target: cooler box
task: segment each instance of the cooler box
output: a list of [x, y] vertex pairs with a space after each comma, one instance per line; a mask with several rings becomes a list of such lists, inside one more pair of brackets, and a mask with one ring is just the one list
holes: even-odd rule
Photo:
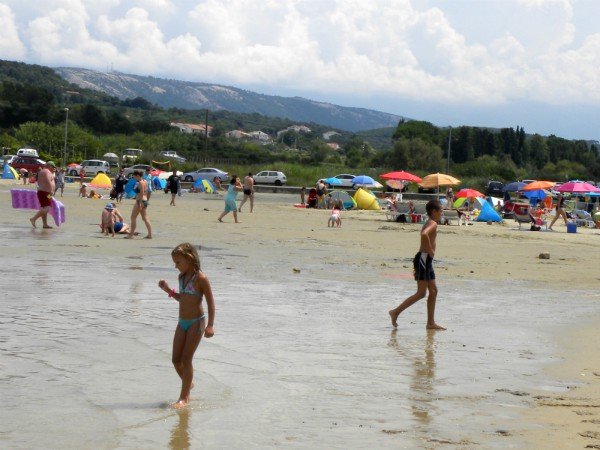
[[576, 233], [577, 231], [577, 224], [575, 223], [567, 223], [567, 233]]

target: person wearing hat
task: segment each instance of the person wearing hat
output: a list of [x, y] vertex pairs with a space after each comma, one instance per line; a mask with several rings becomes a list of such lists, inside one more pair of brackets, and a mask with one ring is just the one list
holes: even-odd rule
[[47, 221], [47, 217], [51, 207], [51, 202], [52, 196], [55, 190], [54, 171], [56, 167], [52, 161], [48, 161], [44, 167], [38, 172], [38, 188], [37, 195], [40, 205], [40, 209], [30, 220], [33, 227], [36, 228], [36, 223], [37, 219], [42, 218], [43, 228], [46, 229], [52, 228]]
[[101, 232], [107, 235], [111, 232], [111, 236], [114, 237], [115, 233], [122, 233], [124, 234], [129, 232], [129, 227], [124, 221], [123, 217], [118, 210], [115, 203], [107, 203], [102, 213], [101, 222]]

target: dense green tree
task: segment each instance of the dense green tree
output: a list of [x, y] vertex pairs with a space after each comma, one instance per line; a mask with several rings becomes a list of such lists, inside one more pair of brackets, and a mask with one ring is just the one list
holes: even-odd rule
[[394, 140], [398, 140], [402, 138], [411, 139], [419, 138], [423, 141], [431, 143], [439, 144], [440, 138], [440, 129], [429, 122], [424, 121], [408, 120], [403, 119], [399, 123], [393, 137]]

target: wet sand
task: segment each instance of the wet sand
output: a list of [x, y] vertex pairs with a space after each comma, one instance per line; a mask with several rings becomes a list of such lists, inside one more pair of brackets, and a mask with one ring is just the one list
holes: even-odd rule
[[[0, 338], [1, 393], [5, 406], [0, 414], [1, 437], [8, 447], [211, 447], [432, 448], [445, 446], [491, 448], [577, 448], [599, 444], [600, 365], [598, 347], [600, 231], [584, 229], [573, 235], [557, 224], [555, 233], [518, 231], [516, 223], [439, 227], [436, 263], [439, 290], [437, 320], [449, 328], [447, 332], [425, 332], [425, 304], [417, 304], [399, 318], [399, 331], [393, 331], [386, 311], [414, 292], [411, 261], [418, 245], [419, 225], [388, 223], [381, 212], [344, 212], [342, 229], [327, 229], [328, 212], [293, 208], [296, 197], [283, 194], [258, 194], [255, 213], [243, 212], [236, 226], [230, 213], [221, 225], [216, 219], [223, 206], [222, 197], [193, 193], [177, 199], [178, 207], [169, 207], [169, 196], [155, 192], [149, 211], [155, 240], [101, 237], [97, 223], [106, 200], [78, 199], [75, 186], [69, 184], [64, 197], [68, 222], [57, 230], [32, 230], [27, 220], [33, 213], [10, 208], [10, 181], [0, 181], [0, 247], [3, 308]], [[202, 341], [195, 358], [196, 384], [190, 408], [178, 413], [167, 406], [178, 395], [179, 381], [170, 363], [170, 347], [178, 309], [155, 285], [159, 278], [177, 279], [168, 253], [182, 240], [200, 244], [202, 264], [213, 285], [218, 308], [214, 339]], [[128, 199], [120, 209], [127, 218], [133, 203]], [[540, 252], [550, 252], [550, 260], [537, 259]]]

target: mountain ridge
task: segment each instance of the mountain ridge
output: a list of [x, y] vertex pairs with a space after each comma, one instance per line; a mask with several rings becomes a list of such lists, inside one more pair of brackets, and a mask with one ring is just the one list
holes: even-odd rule
[[78, 86], [106, 93], [120, 99], [141, 97], [164, 108], [226, 110], [243, 113], [258, 113], [265, 116], [285, 118], [301, 122], [313, 122], [343, 130], [355, 132], [388, 127], [395, 127], [403, 117], [398, 115], [362, 108], [341, 106], [330, 103], [297, 97], [286, 97], [262, 94], [239, 88], [211, 83], [195, 82], [136, 75], [117, 72], [102, 72], [89, 69], [59, 67], [52, 69], [64, 79]]

